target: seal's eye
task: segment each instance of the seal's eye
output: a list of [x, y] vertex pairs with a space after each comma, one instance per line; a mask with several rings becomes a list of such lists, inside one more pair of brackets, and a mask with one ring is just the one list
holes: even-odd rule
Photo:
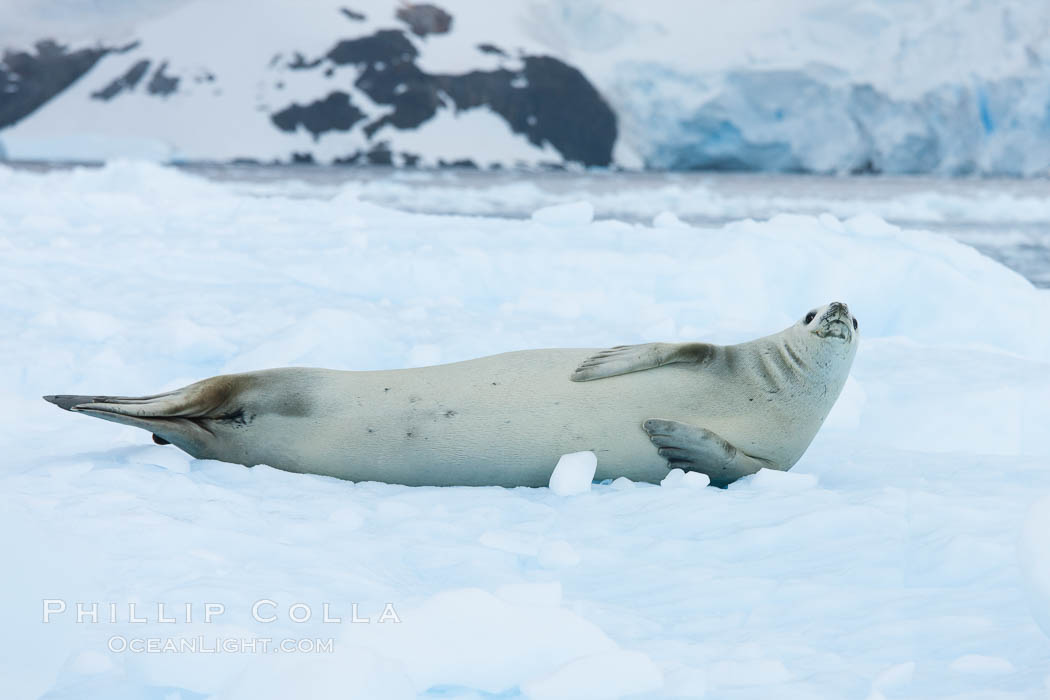
[[816, 311], [810, 311], [806, 316], [804, 320], [804, 323], [808, 325], [808, 324], [812, 322], [816, 315]]
[[854, 318], [853, 321], [853, 325], [855, 330], [858, 330], [858, 322], [856, 318]]

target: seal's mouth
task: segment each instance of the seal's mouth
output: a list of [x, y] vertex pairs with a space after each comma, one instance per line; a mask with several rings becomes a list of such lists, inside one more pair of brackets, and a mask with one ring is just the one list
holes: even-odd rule
[[843, 304], [836, 302], [830, 305], [828, 309], [819, 320], [813, 332], [820, 338], [836, 338], [848, 342], [852, 341], [854, 329], [853, 321], [849, 314], [847, 307]]
[[832, 319], [830, 320], [822, 320], [820, 325], [815, 332], [819, 337], [826, 338], [838, 338], [846, 341], [850, 341], [852, 337], [852, 328], [851, 324], [840, 319]]

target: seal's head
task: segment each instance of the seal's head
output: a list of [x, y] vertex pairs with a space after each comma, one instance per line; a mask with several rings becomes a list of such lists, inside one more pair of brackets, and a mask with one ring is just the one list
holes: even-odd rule
[[812, 310], [807, 313], [800, 323], [807, 331], [822, 339], [842, 341], [849, 345], [854, 344], [855, 336], [859, 335], [859, 324], [857, 319], [850, 313], [847, 305], [840, 302], [832, 302], [824, 306]]
[[844, 382], [856, 352], [860, 337], [858, 320], [851, 314], [846, 304], [839, 302], [833, 302], [809, 311], [788, 330], [787, 336], [794, 350], [801, 355], [805, 354], [813, 361], [814, 367], [831, 376], [840, 376]]

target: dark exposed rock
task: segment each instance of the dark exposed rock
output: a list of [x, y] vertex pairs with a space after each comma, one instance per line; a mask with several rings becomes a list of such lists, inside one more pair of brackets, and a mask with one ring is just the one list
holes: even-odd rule
[[369, 164], [374, 165], [382, 165], [389, 166], [393, 164], [392, 152], [386, 142], [381, 142], [374, 147], [366, 154], [366, 158]]
[[126, 73], [114, 80], [102, 89], [92, 93], [91, 98], [108, 101], [122, 92], [133, 90], [145, 75], [149, 68], [150, 64], [150, 60], [140, 60], [133, 65]]
[[302, 153], [296, 152], [292, 154], [292, 162], [296, 164], [307, 164], [311, 165], [315, 164], [314, 156], [310, 153]]
[[19, 51], [5, 51], [0, 62], [0, 128], [16, 123], [65, 89], [95, 65], [98, 60], [112, 50], [108, 48], [99, 47], [68, 51], [67, 47], [46, 39], [36, 44], [34, 53]]
[[401, 30], [381, 30], [372, 35], [355, 39], [340, 41], [326, 56], [335, 63], [341, 65], [349, 64], [362, 65], [379, 63], [392, 64], [414, 61], [419, 53]]
[[472, 159], [466, 158], [468, 159], [462, 159], [451, 161], [439, 160], [438, 164], [439, 168], [454, 169], [478, 170], [477, 164]]
[[363, 155], [361, 151], [357, 151], [347, 156], [333, 158], [332, 165], [349, 166], [359, 165], [362, 161]]
[[358, 12], [346, 7], [341, 7], [340, 12], [350, 20], [358, 21], [362, 21], [366, 20], [366, 15], [360, 12]]
[[287, 65], [288, 69], [297, 70], [311, 69], [317, 67], [322, 62], [323, 58], [318, 58], [311, 61], [307, 61], [303, 54], [299, 52], [295, 52], [293, 59]]
[[548, 141], [567, 160], [579, 162], [588, 166], [604, 166], [610, 164], [617, 131], [615, 114], [597, 91], [578, 70], [552, 57], [525, 57], [525, 68], [521, 74], [502, 69], [489, 72], [476, 71], [460, 76], [437, 76], [441, 86], [454, 101], [459, 110], [487, 105], [503, 117], [515, 132], [525, 134], [536, 146]]
[[401, 30], [382, 30], [370, 36], [341, 42], [328, 53], [328, 58], [337, 64], [364, 67], [354, 84], [376, 103], [395, 107], [393, 112], [367, 127], [366, 132], [369, 136], [383, 126], [388, 124], [400, 129], [413, 128], [432, 118], [440, 104], [434, 79], [419, 69], [414, 62], [419, 53]]
[[[354, 84], [375, 103], [393, 108], [362, 128], [369, 140], [386, 126], [402, 130], [415, 128], [434, 117], [439, 109], [453, 107], [458, 110], [488, 107], [503, 117], [514, 132], [523, 134], [537, 147], [549, 142], [565, 159], [591, 166], [609, 166], [617, 133], [615, 114], [601, 96], [578, 70], [552, 57], [525, 57], [523, 70], [474, 71], [463, 75], [428, 75], [415, 62], [419, 51], [401, 30], [382, 30], [368, 36], [341, 41], [327, 53], [328, 60], [338, 65], [352, 65], [361, 70]], [[272, 116], [277, 127], [293, 131], [301, 122], [316, 136], [330, 130], [348, 130], [365, 117], [342, 92], [305, 107], [294, 105]], [[369, 162], [380, 157], [366, 154]]]
[[[487, 108], [502, 116], [514, 132], [523, 134], [538, 147], [550, 143], [565, 159], [589, 165], [609, 165], [616, 134], [615, 117], [603, 99], [579, 71], [551, 57], [525, 56], [522, 70], [475, 71], [457, 76], [426, 73], [417, 63], [419, 42], [405, 30], [387, 29], [365, 36], [338, 42], [325, 56], [313, 58], [297, 53], [274, 54], [271, 66], [297, 70], [315, 69], [337, 81], [344, 72], [335, 73], [339, 66], [354, 66], [354, 85], [383, 110], [370, 116], [352, 102], [348, 91], [334, 91], [312, 103], [293, 103], [269, 116], [276, 127], [288, 132], [303, 127], [316, 139], [328, 131], [349, 131], [363, 126], [363, 134], [374, 143], [382, 138], [382, 129], [412, 130], [436, 116], [439, 110]], [[92, 68], [105, 53], [133, 49], [134, 44], [116, 49], [102, 47], [72, 51], [51, 41], [39, 42], [34, 53], [7, 51], [0, 63], [0, 129], [26, 116]], [[94, 99], [107, 101], [143, 86], [149, 95], [164, 97], [176, 93], [184, 77], [198, 84], [216, 81], [214, 75], [202, 68], [183, 76], [169, 73], [169, 63], [141, 59], [92, 95]], [[419, 37], [448, 31], [452, 17], [435, 5], [406, 3], [397, 14]], [[418, 163], [418, 154], [391, 153], [390, 144], [383, 142], [354, 156], [364, 163]], [[479, 52], [507, 56], [499, 46], [479, 44]], [[358, 13], [343, 7], [346, 17], [357, 20]], [[454, 162], [443, 165], [466, 168], [467, 162]], [[286, 81], [279, 79], [273, 83], [279, 90]]]
[[330, 94], [324, 99], [303, 106], [294, 104], [270, 116], [272, 121], [281, 130], [291, 132], [296, 130], [301, 125], [307, 129], [316, 140], [322, 133], [329, 131], [349, 131], [356, 123], [365, 118], [365, 114], [352, 103], [348, 94], [339, 90]]
[[422, 3], [406, 4], [396, 10], [396, 17], [407, 24], [412, 32], [418, 36], [424, 37], [430, 34], [445, 34], [450, 30], [452, 22], [452, 16], [443, 9], [432, 4]]
[[165, 97], [173, 93], [177, 90], [179, 81], [179, 76], [170, 76], [166, 74], [168, 64], [165, 60], [156, 70], [152, 76], [147, 86], [147, 91], [152, 95]]

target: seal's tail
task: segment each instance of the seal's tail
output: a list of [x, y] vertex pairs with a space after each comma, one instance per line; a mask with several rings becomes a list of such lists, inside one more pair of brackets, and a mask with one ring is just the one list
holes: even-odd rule
[[155, 441], [161, 444], [173, 443], [192, 454], [191, 448], [212, 435], [208, 422], [220, 413], [232, 390], [232, 383], [229, 377], [215, 377], [169, 392], [150, 396], [132, 397], [77, 395], [49, 395], [42, 398], [66, 410], [93, 416], [106, 420], [147, 430], [153, 433]]
[[132, 397], [78, 395], [50, 395], [42, 397], [47, 401], [56, 405], [65, 410], [74, 411], [91, 410], [112, 412], [119, 415], [149, 417], [176, 416], [185, 411], [185, 402], [175, 398], [179, 391], [150, 396]]

